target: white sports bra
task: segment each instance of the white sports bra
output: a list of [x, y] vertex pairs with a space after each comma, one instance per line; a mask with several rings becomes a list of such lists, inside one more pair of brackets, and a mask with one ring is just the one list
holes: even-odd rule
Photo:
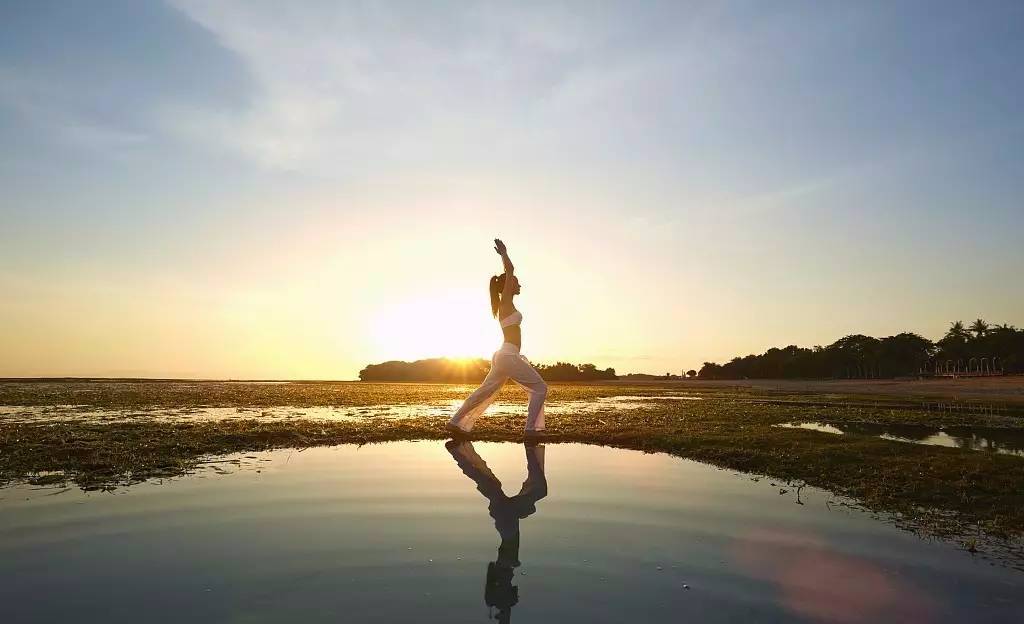
[[521, 324], [523, 318], [522, 313], [517, 310], [499, 321], [501, 328], [505, 328], [510, 326], [517, 325]]

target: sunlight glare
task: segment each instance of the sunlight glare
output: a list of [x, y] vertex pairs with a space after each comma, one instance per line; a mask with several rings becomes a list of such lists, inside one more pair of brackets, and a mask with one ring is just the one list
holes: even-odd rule
[[378, 361], [395, 360], [413, 360], [437, 357], [444, 357], [464, 359], [486, 357], [501, 344], [501, 334], [497, 323], [490, 315], [486, 294], [454, 291], [424, 298], [402, 301], [389, 306], [379, 312], [373, 324], [373, 343]]

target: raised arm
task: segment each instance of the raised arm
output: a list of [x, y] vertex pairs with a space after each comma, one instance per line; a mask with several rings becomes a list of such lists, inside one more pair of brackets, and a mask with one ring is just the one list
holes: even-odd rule
[[494, 239], [495, 245], [495, 251], [501, 256], [505, 275], [505, 282], [502, 295], [502, 300], [505, 301], [512, 294], [514, 287], [514, 281], [512, 278], [514, 274], [514, 267], [508, 255], [506, 245], [499, 239]]

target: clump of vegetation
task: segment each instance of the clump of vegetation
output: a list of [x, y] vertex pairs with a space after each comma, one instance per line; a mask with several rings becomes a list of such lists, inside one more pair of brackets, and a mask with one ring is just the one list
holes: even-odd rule
[[478, 383], [483, 380], [490, 368], [490, 362], [481, 358], [471, 359], [431, 358], [411, 362], [405, 361], [389, 361], [377, 364], [369, 364], [359, 372], [360, 381], [392, 382], [399, 381], [455, 383]]
[[960, 321], [953, 322], [944, 337], [935, 342], [913, 333], [902, 333], [881, 339], [859, 334], [848, 335], [825, 347], [804, 348], [793, 345], [781, 348], [773, 348], [760, 355], [737, 357], [724, 365], [706, 361], [698, 374], [702, 379], [843, 378], [886, 378], [917, 375], [922, 372], [935, 374], [937, 364], [941, 369], [946, 362], [960, 363], [961, 372], [969, 372], [972, 358], [980, 372], [983, 358], [989, 372], [1024, 373], [1024, 331], [1009, 325], [991, 325], [979, 318], [968, 328]]
[[542, 378], [548, 381], [588, 381], [615, 380], [617, 376], [614, 368], [600, 369], [590, 363], [578, 365], [564, 362], [558, 362], [552, 365], [541, 364], [535, 365]]
[[[390, 361], [378, 364], [371, 364], [359, 372], [360, 381], [390, 381], [458, 383], [480, 383], [490, 370], [490, 362], [484, 359], [466, 359], [432, 358], [410, 362], [404, 361]], [[563, 362], [558, 362], [552, 365], [538, 364], [535, 367], [545, 381], [584, 381], [613, 380], [617, 378], [614, 368], [600, 369], [589, 363], [579, 365]]]

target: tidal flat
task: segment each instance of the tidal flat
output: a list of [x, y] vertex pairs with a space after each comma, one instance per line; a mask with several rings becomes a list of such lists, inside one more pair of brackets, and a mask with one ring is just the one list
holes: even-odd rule
[[[920, 445], [877, 432], [913, 426], [936, 436], [948, 431], [969, 437], [975, 431], [1006, 433], [1007, 439], [1020, 439], [1024, 425], [1017, 403], [959, 405], [952, 397], [941, 406], [915, 399], [770, 391], [753, 387], [691, 385], [687, 383], [552, 384], [548, 410], [548, 447], [576, 443], [666, 454], [733, 471], [752, 481], [768, 484], [782, 497], [798, 495], [805, 487], [828, 491], [843, 506], [856, 507], [902, 529], [955, 546], [969, 556], [1024, 570], [1024, 457], [976, 445]], [[442, 424], [472, 387], [449, 384], [288, 382], [97, 381], [5, 381], [0, 387], [0, 492], [22, 487], [114, 492], [144, 482], [191, 477], [224, 464], [224, 457], [236, 454], [232, 466], [245, 466], [245, 453], [354, 444], [446, 439]], [[509, 442], [521, 440], [525, 407], [520, 389], [509, 385], [474, 431], [476, 441]], [[784, 424], [819, 423], [841, 430], [843, 435]]]

